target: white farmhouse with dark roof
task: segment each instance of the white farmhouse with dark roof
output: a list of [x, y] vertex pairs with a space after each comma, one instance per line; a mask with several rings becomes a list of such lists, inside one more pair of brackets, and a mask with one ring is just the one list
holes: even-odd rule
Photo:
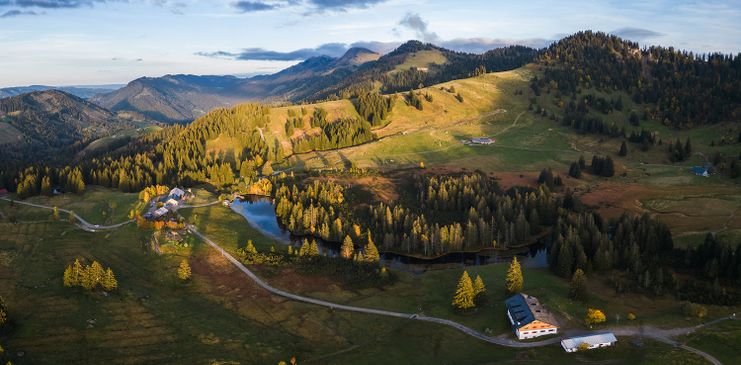
[[507, 314], [515, 334], [520, 340], [555, 334], [558, 332], [558, 326], [553, 315], [542, 307], [539, 302], [535, 297], [524, 294], [517, 294], [505, 300], [507, 310]]

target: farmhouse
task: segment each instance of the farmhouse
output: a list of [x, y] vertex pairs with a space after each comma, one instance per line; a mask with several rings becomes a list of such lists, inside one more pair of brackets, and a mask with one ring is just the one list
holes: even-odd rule
[[709, 173], [707, 168], [702, 167], [698, 166], [695, 166], [691, 168], [691, 172], [696, 175], [698, 176], [709, 177]]
[[164, 207], [160, 207], [159, 209], [155, 210], [152, 214], [152, 215], [154, 218], [158, 218], [168, 213], [169, 211], [168, 209]]
[[180, 204], [179, 203], [176, 199], [170, 198], [164, 202], [165, 206], [169, 208], [176, 207]]
[[552, 314], [543, 308], [535, 297], [524, 294], [517, 294], [505, 300], [508, 316], [515, 334], [520, 339], [527, 339], [547, 335], [556, 334], [558, 330], [557, 322]]
[[476, 137], [469, 139], [471, 144], [488, 145], [492, 144], [497, 141], [496, 140], [492, 138], [486, 137]]
[[178, 200], [184, 197], [185, 196], [185, 192], [181, 189], [176, 187], [169, 192], [168, 197], [169, 198], [177, 199]]
[[597, 334], [573, 337], [562, 339], [561, 344], [565, 351], [570, 353], [582, 350], [611, 346], [618, 341], [613, 333], [600, 333]]

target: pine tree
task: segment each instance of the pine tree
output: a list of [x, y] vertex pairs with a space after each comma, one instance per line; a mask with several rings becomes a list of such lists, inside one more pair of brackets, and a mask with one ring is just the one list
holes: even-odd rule
[[118, 285], [114, 274], [111, 268], [106, 268], [105, 272], [101, 281], [101, 285], [105, 291], [109, 291], [109, 292], [116, 289]]
[[620, 149], [618, 153], [619, 156], [627, 156], [628, 152], [627, 144], [624, 140], [621, 145]]
[[347, 235], [344, 240], [341, 249], [341, 257], [347, 259], [351, 259], [353, 255], [354, 251], [354, 245], [349, 235]]
[[303, 241], [301, 246], [299, 250], [299, 256], [303, 257], [309, 255], [311, 249], [310, 246], [308, 239], [305, 238]]
[[570, 283], [570, 287], [569, 296], [574, 299], [582, 301], [586, 301], [588, 298], [587, 282], [587, 278], [582, 269], [577, 269], [573, 275]]
[[516, 257], [514, 257], [509, 267], [506, 278], [505, 287], [507, 292], [511, 294], [521, 292], [523, 287], [523, 277], [521, 269], [519, 262]]
[[249, 255], [255, 255], [258, 253], [257, 250], [254, 245], [252, 240], [248, 240], [244, 248], [243, 247], [244, 252], [248, 254]]
[[474, 297], [476, 298], [480, 298], [486, 291], [486, 289], [483, 281], [479, 274], [478, 276], [477, 274], [475, 281], [474, 279], [473, 289]]
[[368, 236], [368, 241], [365, 248], [364, 258], [365, 262], [376, 263], [380, 261], [380, 255], [376, 246], [373, 241], [369, 231]]
[[452, 304], [455, 308], [462, 309], [467, 309], [475, 307], [474, 300], [474, 289], [473, 284], [469, 275], [465, 270], [459, 280], [453, 299]]
[[177, 271], [178, 278], [183, 281], [190, 279], [192, 272], [191, 273], [191, 268], [189, 264], [187, 259], [183, 259], [180, 264]]
[[261, 172], [263, 176], [270, 176], [272, 175], [274, 171], [273, 170], [272, 165], [270, 161], [267, 161], [263, 166]]
[[93, 262], [88, 269], [89, 272], [92, 280], [94, 282], [94, 286], [101, 283], [103, 278], [105, 274], [105, 271], [102, 265], [98, 262], [94, 260]]

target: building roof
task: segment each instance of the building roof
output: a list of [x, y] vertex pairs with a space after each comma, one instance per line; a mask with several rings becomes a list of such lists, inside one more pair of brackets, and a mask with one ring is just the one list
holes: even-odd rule
[[155, 216], [160, 216], [168, 213], [169, 211], [167, 208], [163, 207], [160, 208], [154, 211]]
[[579, 344], [586, 343], [591, 346], [604, 343], [612, 343], [617, 341], [617, 340], [614, 334], [610, 332], [600, 333], [590, 335], [570, 337], [562, 340], [561, 344], [563, 348], [568, 349], [578, 348]]
[[169, 205], [178, 205], [179, 203], [176, 199], [170, 198], [164, 202], [166, 203], [164, 204]]
[[514, 322], [512, 327], [520, 328], [536, 320], [553, 325], [557, 325], [555, 318], [551, 313], [543, 308], [535, 297], [524, 294], [517, 294], [505, 300], [505, 304]]
[[182, 189], [175, 187], [170, 191], [168, 196], [179, 196], [181, 197], [186, 194], [185, 193]]
[[493, 138], [485, 137], [475, 137], [470, 140], [473, 142], [493, 142], [494, 140]]

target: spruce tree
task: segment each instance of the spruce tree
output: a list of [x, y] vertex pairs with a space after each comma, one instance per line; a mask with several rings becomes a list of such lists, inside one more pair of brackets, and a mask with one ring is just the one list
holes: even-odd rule
[[515, 256], [511, 262], [507, 273], [505, 285], [506, 291], [511, 294], [518, 293], [522, 291], [523, 286], [523, 282], [524, 282], [520, 264], [516, 256]]
[[465, 270], [459, 280], [453, 299], [452, 304], [455, 308], [462, 309], [467, 309], [475, 307], [474, 300], [474, 289], [473, 284], [469, 275]]
[[587, 278], [582, 269], [577, 269], [574, 273], [571, 280], [570, 285], [569, 296], [573, 299], [584, 301], [588, 300]]
[[347, 259], [351, 259], [353, 255], [354, 251], [354, 245], [349, 235], [347, 235], [344, 240], [341, 249], [341, 257]]
[[627, 156], [628, 152], [627, 144], [624, 140], [621, 145], [620, 149], [618, 153], [619, 156]]

